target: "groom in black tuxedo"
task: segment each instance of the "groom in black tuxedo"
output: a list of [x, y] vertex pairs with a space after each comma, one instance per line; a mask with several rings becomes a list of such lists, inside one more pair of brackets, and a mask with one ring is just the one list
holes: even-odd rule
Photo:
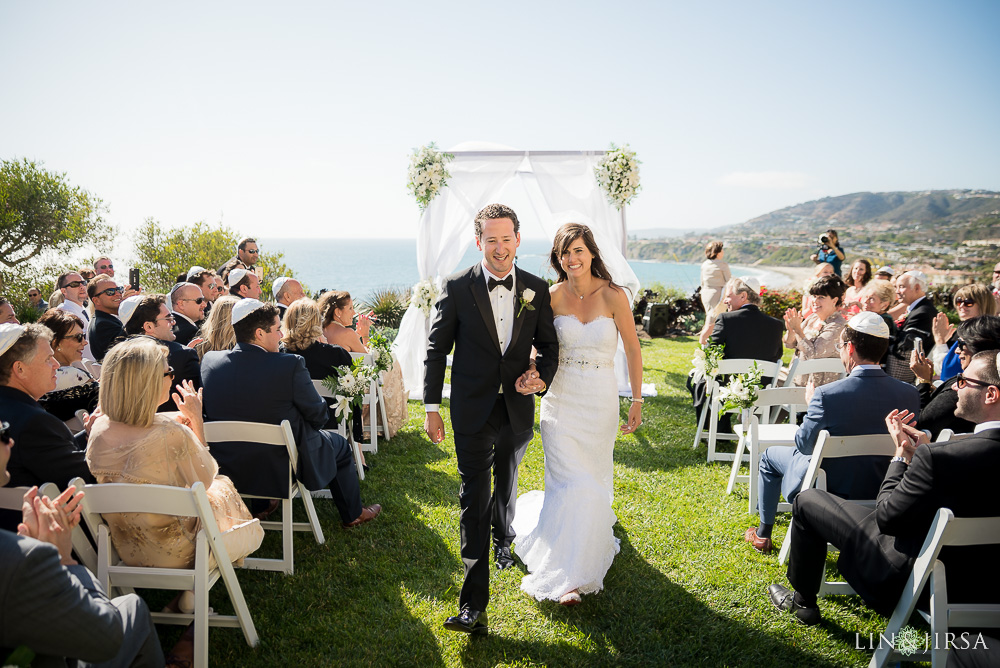
[[[553, 379], [558, 362], [558, 345], [546, 281], [514, 267], [515, 252], [520, 242], [518, 218], [513, 210], [501, 204], [490, 204], [475, 217], [476, 246], [484, 253], [482, 262], [449, 277], [437, 305], [437, 313], [430, 330], [424, 380], [425, 430], [434, 444], [444, 440], [444, 426], [439, 411], [447, 356], [453, 349], [451, 413], [459, 472], [461, 477], [460, 506], [461, 555], [466, 573], [460, 595], [460, 614], [445, 621], [446, 629], [484, 635], [488, 633], [486, 609], [489, 597], [489, 560], [491, 536], [498, 567], [502, 570], [514, 564], [509, 548], [515, 536], [510, 526], [515, 510], [518, 466], [534, 431], [534, 394], [545, 390]], [[535, 361], [530, 360], [533, 345], [537, 352]], [[491, 495], [491, 474], [495, 479], [495, 490]]]

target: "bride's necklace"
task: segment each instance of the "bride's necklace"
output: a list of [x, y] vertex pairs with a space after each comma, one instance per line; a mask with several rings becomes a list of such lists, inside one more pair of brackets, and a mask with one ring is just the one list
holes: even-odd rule
[[[572, 293], [580, 299], [581, 301], [585, 299], [586, 296], [590, 296], [587, 294], [579, 294], [576, 289], [572, 284], [569, 284], [569, 287]], [[588, 294], [593, 294], [596, 290], [595, 291]]]

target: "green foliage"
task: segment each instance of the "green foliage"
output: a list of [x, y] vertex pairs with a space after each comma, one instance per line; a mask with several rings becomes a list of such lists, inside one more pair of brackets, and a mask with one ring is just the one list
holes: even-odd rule
[[380, 326], [394, 329], [398, 329], [401, 320], [409, 304], [410, 292], [408, 288], [387, 286], [377, 288], [361, 301], [362, 310], [370, 311], [376, 315]]
[[800, 308], [802, 300], [802, 292], [796, 289], [782, 290], [775, 290], [761, 287], [761, 311], [773, 317], [781, 319], [788, 308]]

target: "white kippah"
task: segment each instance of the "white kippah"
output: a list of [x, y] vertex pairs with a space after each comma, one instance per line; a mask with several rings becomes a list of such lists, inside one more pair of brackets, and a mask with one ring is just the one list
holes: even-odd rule
[[190, 281], [193, 276], [201, 273], [205, 273], [206, 269], [200, 266], [192, 266], [188, 271], [186, 275], [187, 280]]
[[264, 303], [256, 299], [250, 298], [242, 299], [233, 306], [231, 316], [231, 323], [234, 325], [252, 313], [265, 305]]
[[913, 278], [917, 281], [924, 284], [928, 283], [928, 277], [924, 272], [917, 270], [909, 270], [902, 275], [909, 276]]
[[235, 268], [230, 271], [227, 280], [227, 285], [231, 288], [240, 282], [248, 274], [247, 270], [240, 268]]
[[6, 353], [22, 335], [26, 329], [24, 325], [9, 323], [0, 325], [0, 355]]
[[890, 335], [888, 326], [881, 316], [872, 312], [860, 312], [852, 317], [848, 322], [848, 326], [855, 331], [880, 338], [888, 339]]
[[757, 278], [750, 276], [741, 276], [740, 279], [744, 284], [756, 294], [760, 294], [761, 285], [759, 280]]
[[286, 282], [292, 279], [286, 277], [279, 277], [273, 281], [272, 286], [272, 295], [276, 298], [278, 294]]
[[894, 270], [892, 266], [887, 265], [879, 268], [875, 273], [883, 273], [887, 274], [891, 276], [894, 275]]
[[127, 323], [134, 313], [140, 302], [143, 300], [144, 296], [140, 295], [135, 295], [124, 300], [120, 303], [118, 311], [118, 316], [123, 325], [127, 324]]

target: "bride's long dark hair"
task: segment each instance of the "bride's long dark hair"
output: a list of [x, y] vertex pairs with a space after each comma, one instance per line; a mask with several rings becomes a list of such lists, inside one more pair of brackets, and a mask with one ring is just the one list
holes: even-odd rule
[[571, 245], [578, 239], [582, 239], [585, 245], [593, 256], [591, 267], [591, 274], [595, 277], [610, 281], [611, 285], [615, 285], [611, 275], [602, 260], [599, 248], [596, 243], [592, 232], [588, 226], [577, 223], [568, 223], [561, 226], [556, 233], [550, 255], [550, 263], [558, 277], [556, 283], [568, 280], [566, 272], [561, 267], [560, 258], [563, 253], [568, 251]]

